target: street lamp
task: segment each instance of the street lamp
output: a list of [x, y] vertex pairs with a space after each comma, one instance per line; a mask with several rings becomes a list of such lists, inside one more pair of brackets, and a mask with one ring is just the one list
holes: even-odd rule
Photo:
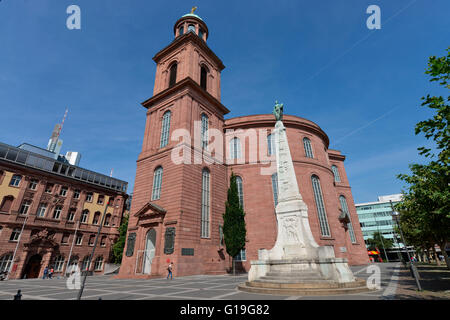
[[399, 212], [395, 211], [392, 203], [392, 200], [390, 200], [390, 204], [392, 209], [392, 216], [395, 221], [396, 221], [400, 234], [402, 241], [403, 245], [404, 243], [405, 248], [408, 258], [411, 271], [412, 274], [416, 282], [417, 287], [419, 291], [422, 291], [419, 279], [419, 275], [415, 265], [414, 264], [411, 260], [411, 258], [409, 254], [409, 249], [408, 251], [407, 245], [403, 236], [402, 230], [399, 221], [398, 222], [399, 216]]

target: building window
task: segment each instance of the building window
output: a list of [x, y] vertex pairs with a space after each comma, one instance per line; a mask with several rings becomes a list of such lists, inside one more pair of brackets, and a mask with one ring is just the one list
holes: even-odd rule
[[83, 210], [81, 218], [81, 223], [87, 223], [89, 214], [89, 210], [85, 209], [86, 210]]
[[200, 27], [199, 30], [198, 36], [202, 39], [203, 39], [203, 36], [204, 32]]
[[202, 172], [202, 195], [201, 218], [201, 238], [210, 238], [209, 222], [210, 224], [210, 174], [209, 170], [205, 168]]
[[18, 175], [13, 175], [10, 182], [10, 186], [17, 187], [18, 187], [22, 178], [22, 176]]
[[169, 138], [170, 129], [171, 111], [170, 112], [169, 110], [164, 113], [162, 121], [161, 135], [160, 140], [160, 148], [164, 147], [168, 144]]
[[173, 87], [171, 86], [175, 85], [177, 76], [177, 63], [174, 63], [170, 68], [169, 83], [169, 87]]
[[62, 186], [60, 190], [60, 196], [61, 196], [65, 197], [67, 194], [68, 188], [63, 186]]
[[243, 250], [242, 248], [238, 255], [236, 255], [235, 260], [236, 261], [246, 261], [246, 249], [244, 248]]
[[93, 198], [93, 194], [94, 193], [90, 192], [86, 194], [86, 202], [92, 202]]
[[345, 197], [341, 195], [339, 198], [342, 210], [347, 214], [350, 220], [351, 221], [347, 224], [351, 241], [352, 243], [356, 243], [356, 239], [354, 231], [352, 224], [351, 217], [348, 208], [347, 202]]
[[331, 236], [326, 213], [323, 198], [319, 179], [317, 176], [313, 175], [311, 178], [315, 201], [318, 214], [319, 223], [321, 231], [321, 235], [327, 237]]
[[203, 88], [206, 92], [207, 88], [207, 79], [208, 71], [206, 67], [205, 66], [201, 66], [200, 79], [200, 84], [201, 88]]
[[62, 206], [56, 206], [54, 210], [53, 217], [53, 219], [59, 219], [61, 214], [62, 208]]
[[236, 137], [230, 141], [230, 158], [233, 159], [240, 159], [241, 157], [241, 150], [240, 139]]
[[310, 139], [309, 139], [305, 137], [303, 140], [303, 141], [305, 152], [306, 157], [313, 158], [314, 158]]
[[278, 202], [278, 180], [277, 173], [275, 173], [271, 176], [272, 186], [274, 202], [275, 207], [277, 206]]
[[76, 209], [70, 209], [68, 214], [67, 219], [69, 221], [74, 221]]
[[267, 136], [268, 150], [268, 156], [276, 154], [275, 153], [275, 143], [274, 138], [275, 140], [275, 136], [274, 134], [270, 134]]
[[77, 234], [75, 243], [77, 244], [75, 245], [82, 245], [83, 235], [81, 234]]
[[9, 212], [10, 209], [14, 198], [13, 196], [5, 196], [2, 201], [0, 208], [0, 211], [3, 212]]
[[110, 224], [111, 218], [111, 214], [108, 213], [105, 218], [104, 225], [105, 226], [109, 226]]
[[13, 258], [12, 254], [5, 254], [7, 255], [3, 255], [0, 260], [0, 272], [9, 272], [12, 262], [12, 258]]
[[12, 232], [10, 237], [10, 241], [18, 241], [21, 233], [21, 229], [19, 228], [14, 228]]
[[39, 181], [34, 179], [30, 181], [29, 185], [29, 189], [32, 190], [36, 190], [38, 182]]
[[80, 190], [76, 189], [78, 190], [74, 190], [73, 198], [75, 199], [79, 199], [80, 197]]
[[156, 200], [160, 199], [162, 184], [163, 169], [162, 167], [158, 167], [154, 172], [153, 186], [152, 195], [152, 200]]
[[179, 28], [179, 35], [183, 35], [184, 33], [184, 27], [182, 26], [180, 27]]
[[19, 214], [25, 215], [27, 214], [29, 209], [31, 205], [31, 201], [29, 200], [24, 200], [22, 203], [21, 208], [20, 206]]
[[202, 148], [205, 149], [206, 149], [208, 144], [208, 123], [209, 119], [207, 115], [203, 113], [201, 116], [201, 130]]
[[334, 177], [334, 181], [337, 182], [341, 182], [340, 176], [339, 173], [337, 166], [333, 165], [331, 166]]
[[47, 183], [46, 185], [45, 192], [48, 193], [52, 193], [53, 187], [54, 185], [50, 183]]
[[88, 243], [89, 246], [94, 246], [95, 239], [95, 235], [90, 235]]
[[45, 203], [40, 203], [39, 208], [38, 206], [37, 216], [40, 217], [45, 217], [46, 212], [47, 208], [47, 204]]
[[81, 271], [85, 271], [88, 270], [89, 260], [89, 256], [85, 256], [83, 260], [82, 259], [81, 267]]
[[236, 176], [237, 192], [238, 190], [239, 203], [242, 209], [244, 207], [243, 196], [243, 185], [242, 178], [240, 176]]
[[103, 267], [103, 257], [100, 256], [96, 258], [94, 262], [94, 270], [97, 271], [101, 271]]
[[106, 247], [106, 241], [107, 237], [106, 236], [102, 236], [100, 244], [101, 247]]
[[64, 233], [62, 237], [61, 243], [66, 244], [67, 244], [69, 239], [69, 235], [68, 233]]
[[97, 204], [103, 205], [105, 196], [103, 195], [99, 195], [98, 197]]
[[93, 222], [91, 222], [95, 225], [98, 225], [99, 223], [101, 213], [97, 211], [97, 213], [96, 211], [93, 218]]
[[55, 271], [59, 272], [63, 270], [64, 262], [64, 257], [60, 255], [56, 257], [54, 263], [54, 271]]
[[194, 32], [195, 34], [196, 30], [195, 25], [191, 24], [189, 25], [188, 26], [188, 32]]

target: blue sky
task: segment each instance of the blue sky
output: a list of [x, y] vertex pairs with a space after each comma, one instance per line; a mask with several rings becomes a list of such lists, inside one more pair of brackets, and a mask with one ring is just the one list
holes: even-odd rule
[[[315, 121], [330, 136], [330, 148], [341, 150], [347, 157], [345, 164], [356, 203], [376, 200], [377, 195], [400, 193], [403, 183], [394, 177], [399, 173], [408, 173], [408, 163], [424, 161], [417, 153], [417, 147], [430, 144], [422, 135], [414, 136], [415, 123], [432, 116], [431, 112], [421, 106], [420, 98], [428, 93], [443, 95], [443, 91], [424, 74], [429, 55], [443, 56], [450, 43], [450, 2], [446, 0], [422, 0], [262, 1], [214, 1], [208, 0], [157, 2], [145, 0], [120, 1], [114, 0], [1, 0], [0, 5], [0, 109], [1, 113], [0, 142], [18, 146], [22, 141], [45, 147], [55, 124], [61, 120], [67, 106], [69, 111], [61, 136], [64, 141], [62, 152], [70, 150], [82, 152], [81, 166], [107, 175], [113, 167], [115, 177], [128, 181], [131, 193], [135, 176], [136, 160], [141, 148], [145, 122], [145, 110], [139, 103], [152, 96], [155, 68], [152, 56], [173, 40], [173, 24], [194, 5], [198, 7], [196, 13], [207, 23], [210, 33], [207, 45], [222, 59], [226, 67], [222, 73], [222, 103], [232, 111], [226, 118], [249, 114], [270, 113], [276, 98], [285, 104], [285, 112]], [[67, 7], [76, 3], [81, 9], [81, 30], [66, 29]], [[366, 9], [371, 3], [381, 7], [381, 30], [368, 30]]]

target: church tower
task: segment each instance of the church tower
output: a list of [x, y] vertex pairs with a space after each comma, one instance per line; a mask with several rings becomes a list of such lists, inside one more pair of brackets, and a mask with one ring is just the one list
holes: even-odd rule
[[[146, 108], [146, 123], [142, 149], [137, 161], [136, 175], [126, 243], [119, 277], [141, 277], [160, 276], [166, 274], [168, 262], [174, 262], [174, 274], [179, 276], [191, 274], [224, 273], [228, 263], [221, 236], [222, 214], [224, 213], [227, 190], [227, 171], [225, 165], [211, 161], [194, 161], [194, 157], [212, 156], [205, 147], [208, 142], [208, 130], [216, 129], [223, 133], [224, 117], [229, 111], [220, 101], [220, 81], [221, 71], [225, 68], [222, 62], [207, 45], [209, 31], [205, 22], [195, 12], [195, 8], [191, 12], [178, 19], [174, 26], [174, 38], [172, 42], [156, 54], [152, 59], [157, 63], [153, 96], [141, 104]], [[184, 156], [190, 160], [180, 163], [172, 160], [179, 144], [183, 144]], [[200, 130], [201, 144], [194, 141]], [[223, 149], [214, 152], [223, 153]]]

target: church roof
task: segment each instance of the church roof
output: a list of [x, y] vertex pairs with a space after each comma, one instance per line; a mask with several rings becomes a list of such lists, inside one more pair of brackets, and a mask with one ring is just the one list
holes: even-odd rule
[[183, 15], [182, 18], [187, 17], [194, 17], [200, 19], [202, 21], [204, 20], [202, 19], [198, 16], [198, 15], [190, 13]]

